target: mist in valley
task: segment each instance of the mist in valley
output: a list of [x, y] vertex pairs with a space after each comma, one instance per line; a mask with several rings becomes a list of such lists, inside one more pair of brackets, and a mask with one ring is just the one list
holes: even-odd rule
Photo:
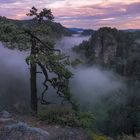
[[72, 80], [71, 81], [71, 88], [73, 92], [74, 92], [78, 99], [84, 103], [88, 103], [88, 107], [91, 107], [90, 104], [93, 105], [98, 102], [101, 98], [111, 94], [112, 93], [116, 93], [126, 88], [120, 77], [111, 71], [108, 71], [104, 69], [97, 67], [94, 66], [90, 67], [81, 66], [81, 67], [76, 68], [74, 71], [74, 76]]
[[[28, 106], [29, 109], [30, 91], [29, 87], [30, 83], [29, 68], [25, 61], [26, 56], [27, 57], [28, 53], [15, 50], [12, 50], [5, 48], [1, 43], [0, 48], [0, 78], [1, 76], [0, 85], [0, 94], [1, 98], [0, 99], [1, 109], [9, 109], [22, 110], [19, 108], [24, 108]], [[93, 106], [94, 105], [101, 101], [102, 97], [103, 97], [112, 93], [116, 93], [123, 89], [125, 87], [120, 77], [116, 74], [110, 71], [105, 70], [96, 66], [88, 67], [81, 64], [79, 66], [72, 68], [71, 69], [72, 73], [74, 74], [70, 82], [70, 86], [75, 98], [81, 104], [82, 108], [84, 108], [90, 110]], [[64, 37], [56, 41], [56, 43], [55, 47], [61, 49], [61, 51], [67, 55], [68, 55], [73, 59], [78, 57], [80, 59], [72, 50], [72, 47], [79, 44], [84, 40], [88, 40], [91, 36], [86, 36], [86, 37], [78, 35], [75, 35], [71, 37]], [[49, 99], [53, 101], [51, 102], [59, 100], [56, 95], [54, 90], [50, 88], [47, 94], [48, 98]], [[42, 85], [44, 76], [40, 74], [38, 74], [38, 91], [40, 94], [44, 87]]]
[[70, 37], [64, 37], [57, 40], [56, 39], [55, 46], [55, 47], [61, 50], [61, 52], [65, 54], [66, 55], [70, 56], [71, 60], [72, 59], [77, 57], [77, 53], [76, 55], [72, 50], [73, 47], [79, 45], [81, 43], [83, 42], [81, 41], [87, 40], [91, 37], [89, 36], [82, 36], [78, 34], [75, 34]]
[[[93, 104], [91, 103], [97, 102], [98, 99], [108, 94], [118, 92], [125, 89], [125, 85], [122, 79], [124, 79], [112, 71], [111, 70], [107, 70], [95, 65], [90, 67], [83, 64], [79, 64], [79, 65], [71, 69], [72, 73], [74, 74], [72, 79], [70, 83], [71, 89], [76, 97], [82, 102], [87, 102]], [[81, 56], [78, 55], [74, 52], [72, 50], [73, 47], [79, 44], [84, 40], [87, 40], [91, 37], [89, 36], [81, 36], [77, 34], [78, 35], [76, 35], [72, 37], [65, 37], [57, 42], [55, 47], [61, 49], [62, 52], [71, 57], [72, 60], [77, 58], [81, 60], [82, 60]]]
[[16, 50], [11, 50], [7, 48], [5, 48], [1, 43], [0, 46], [0, 109], [5, 109], [9, 110], [14, 108], [16, 109], [26, 106], [29, 100], [29, 70], [28, 66], [25, 61], [25, 57], [27, 56], [27, 53]]

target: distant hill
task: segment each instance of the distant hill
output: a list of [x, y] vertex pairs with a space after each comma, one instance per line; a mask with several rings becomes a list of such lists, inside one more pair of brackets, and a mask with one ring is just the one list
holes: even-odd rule
[[121, 31], [130, 32], [135, 32], [140, 31], [140, 29], [125, 29], [127, 30], [123, 30]]
[[85, 30], [81, 28], [80, 28], [67, 28], [73, 32], [81, 32]]
[[91, 29], [86, 29], [82, 31], [81, 35], [86, 36], [87, 36], [91, 35], [95, 33], [95, 31]]
[[[47, 28], [49, 28], [50, 32], [55, 36], [61, 37], [62, 36], [71, 36], [73, 32], [67, 28], [66, 28], [59, 23], [54, 22], [50, 21], [47, 21]], [[35, 24], [33, 20], [17, 20], [9, 19], [5, 17], [0, 17], [0, 22], [2, 22], [6, 23], [10, 22], [17, 25], [18, 26], [22, 26], [33, 27]]]
[[69, 30], [73, 32], [73, 34], [79, 33], [80, 34], [83, 36], [85, 36], [92, 35], [95, 31], [91, 29], [87, 29], [79, 28], [68, 28]]

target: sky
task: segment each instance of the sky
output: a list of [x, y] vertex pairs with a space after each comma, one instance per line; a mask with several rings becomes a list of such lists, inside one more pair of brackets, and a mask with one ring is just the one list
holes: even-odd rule
[[96, 29], [106, 26], [115, 27], [119, 29], [140, 29], [140, 0], [0, 0], [0, 15], [3, 16], [14, 19], [26, 19], [26, 15], [32, 6], [34, 6], [39, 9], [46, 8], [51, 9], [55, 18], [55, 21], [58, 22], [67, 27], [87, 28]]

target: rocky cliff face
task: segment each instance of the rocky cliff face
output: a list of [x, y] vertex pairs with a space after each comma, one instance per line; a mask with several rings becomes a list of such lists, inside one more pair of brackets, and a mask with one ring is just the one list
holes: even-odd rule
[[81, 52], [85, 55], [88, 60], [88, 62], [92, 63], [105, 64], [109, 64], [113, 61], [115, 56], [116, 56], [118, 44], [118, 41], [116, 37], [116, 34], [118, 34], [118, 31], [115, 29], [107, 28], [105, 27], [100, 29], [93, 34], [89, 40], [90, 41], [85, 41], [81, 44], [79, 46], [75, 46], [74, 49], [77, 53]]
[[[73, 50], [77, 52], [78, 53], [82, 53], [80, 54], [84, 55], [87, 60], [86, 62], [92, 64], [96, 64], [101, 65], [115, 69], [119, 74], [129, 76], [133, 76], [135, 75], [137, 70], [139, 69], [138, 66], [140, 63], [140, 57], [139, 59], [140, 53], [140, 42], [139, 44], [140, 36], [139, 38], [140, 33], [134, 32], [134, 33], [119, 31], [119, 30], [106, 27], [102, 28], [101, 28], [93, 34], [89, 40], [90, 41], [85, 41], [81, 44], [79, 46], [75, 46]], [[139, 73], [140, 76], [140, 70], [138, 73]], [[138, 74], [135, 76], [138, 77]]]
[[100, 29], [95, 36], [95, 39], [93, 35], [92, 37], [94, 38], [94, 43], [95, 41], [93, 48], [94, 46], [95, 58], [95, 59], [100, 61], [105, 64], [110, 64], [112, 60], [113, 60], [116, 55], [117, 46], [117, 42], [113, 35], [113, 33], [112, 35], [109, 31], [108, 33], [106, 28], [106, 30], [104, 29]]
[[102, 28], [101, 28], [93, 34], [89, 40], [84, 42], [78, 46], [75, 46], [73, 50], [77, 52], [79, 54], [83, 55], [85, 59], [85, 64], [88, 64], [89, 66], [93, 65], [97, 65], [105, 67], [110, 69], [114, 71], [120, 75], [125, 77], [134, 83], [139, 83], [140, 79], [140, 32], [132, 32], [134, 33], [119, 31], [119, 30], [106, 27]]

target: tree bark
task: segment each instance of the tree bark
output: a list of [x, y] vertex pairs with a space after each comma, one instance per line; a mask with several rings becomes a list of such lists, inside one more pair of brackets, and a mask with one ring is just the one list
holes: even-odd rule
[[[36, 77], [37, 72], [37, 68], [36, 63], [31, 62], [30, 65], [30, 77], [31, 75], [30, 80], [30, 85], [31, 99], [31, 108], [34, 114], [37, 114], [38, 106], [37, 91], [37, 81], [36, 83], [37, 79], [37, 75]], [[35, 49], [36, 45], [36, 41], [32, 36], [31, 39], [31, 45], [32, 43], [31, 50], [31, 55], [36, 55], [36, 50]]]

